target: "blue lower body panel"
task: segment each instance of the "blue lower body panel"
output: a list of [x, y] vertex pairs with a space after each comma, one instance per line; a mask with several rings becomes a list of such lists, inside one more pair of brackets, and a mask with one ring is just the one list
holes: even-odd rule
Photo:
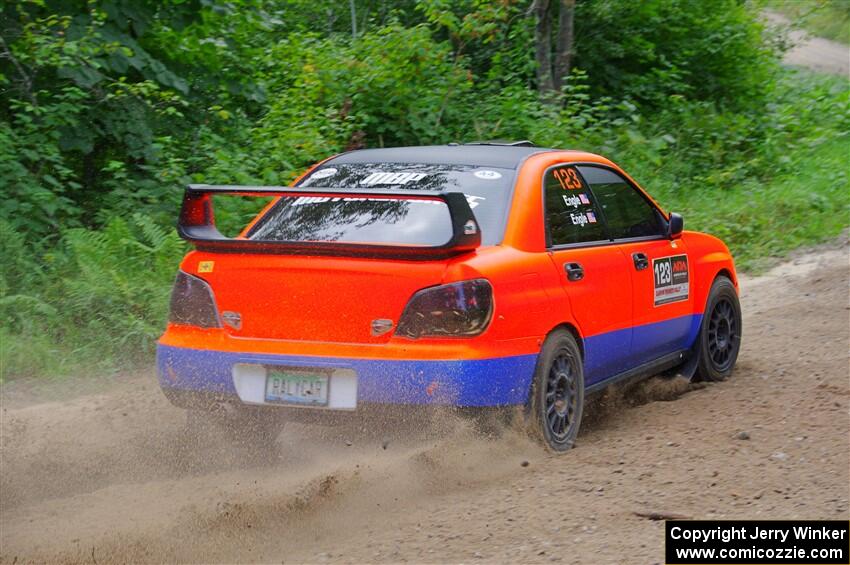
[[[523, 404], [527, 402], [537, 358], [536, 354], [476, 360], [396, 360], [354, 359], [224, 352], [158, 345], [157, 361], [160, 384], [164, 389], [237, 396], [232, 374], [233, 365], [238, 363], [353, 370], [357, 376], [357, 402], [388, 404], [435, 404], [478, 407]], [[661, 322], [628, 328], [589, 337], [584, 340], [585, 358], [585, 384], [589, 386], [674, 352], [691, 348], [696, 340], [702, 315], [678, 317]]]
[[406, 404], [436, 404], [466, 406], [496, 406], [524, 404], [527, 400], [537, 358], [536, 354], [477, 360], [387, 360], [353, 359], [223, 352], [219, 351], [190, 349], [159, 345], [157, 349], [157, 362], [160, 386], [176, 391], [211, 393], [237, 396], [232, 375], [233, 365], [239, 363], [332, 369], [352, 369], [357, 375], [358, 386], [357, 403]]
[[702, 315], [687, 315], [658, 322], [610, 332], [589, 337], [584, 340], [585, 354], [585, 383], [589, 386], [674, 352], [689, 349], [694, 345], [702, 319]]

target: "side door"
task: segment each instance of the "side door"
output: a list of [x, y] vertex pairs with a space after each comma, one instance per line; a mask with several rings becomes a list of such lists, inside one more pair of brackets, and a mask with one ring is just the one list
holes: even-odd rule
[[585, 380], [588, 385], [601, 381], [626, 369], [631, 349], [632, 294], [629, 263], [621, 252], [611, 242], [602, 220], [599, 208], [592, 194], [574, 166], [565, 164], [551, 167], [544, 173], [543, 186], [547, 249], [568, 297], [573, 316], [583, 336]]
[[693, 300], [690, 286], [692, 267], [684, 242], [680, 239], [670, 239], [667, 235], [667, 222], [665, 217], [643, 193], [617, 172], [601, 166], [582, 165], [577, 167], [590, 188], [604, 217], [609, 235], [628, 262], [632, 290], [633, 328], [631, 351], [631, 365], [636, 366], [688, 348], [699, 325], [699, 319], [693, 316]]

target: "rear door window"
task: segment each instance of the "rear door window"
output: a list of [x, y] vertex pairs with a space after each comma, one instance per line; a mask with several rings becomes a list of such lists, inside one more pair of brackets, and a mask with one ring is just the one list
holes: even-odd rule
[[611, 170], [599, 167], [587, 166], [579, 166], [578, 170], [589, 185], [604, 216], [610, 235], [613, 239], [622, 239], [658, 236], [663, 234], [663, 224], [658, 210], [624, 178]]
[[574, 166], [560, 166], [549, 169], [544, 176], [544, 188], [545, 214], [547, 230], [547, 245], [552, 246], [565, 245], [608, 240], [601, 217], [588, 187]]

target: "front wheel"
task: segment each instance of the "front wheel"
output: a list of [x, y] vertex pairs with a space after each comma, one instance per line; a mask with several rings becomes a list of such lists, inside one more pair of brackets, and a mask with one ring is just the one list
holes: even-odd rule
[[701, 381], [723, 381], [732, 373], [740, 348], [742, 332], [742, 314], [736, 289], [730, 279], [724, 276], [719, 276], [712, 285], [707, 302], [699, 337], [699, 355], [696, 373]]
[[580, 350], [574, 336], [566, 330], [556, 330], [546, 339], [539, 355], [533, 382], [528, 418], [532, 433], [538, 437], [549, 448], [557, 452], [566, 451], [573, 447], [579, 430], [584, 404], [584, 382], [583, 365]]

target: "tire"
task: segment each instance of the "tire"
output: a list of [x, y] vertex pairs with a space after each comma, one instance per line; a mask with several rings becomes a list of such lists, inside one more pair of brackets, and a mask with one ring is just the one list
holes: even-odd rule
[[740, 348], [742, 332], [742, 314], [736, 289], [730, 279], [721, 275], [716, 278], [711, 287], [700, 331], [698, 349], [699, 349], [696, 373], [699, 380], [706, 381], [723, 381], [732, 374]]
[[576, 340], [571, 333], [565, 330], [557, 330], [547, 337], [539, 354], [532, 386], [527, 419], [531, 433], [548, 448], [556, 452], [563, 452], [573, 448], [579, 430], [584, 406], [584, 378], [582, 356]]
[[200, 409], [187, 409], [187, 431], [193, 438], [222, 439], [236, 447], [242, 447], [255, 450], [273, 448], [278, 436], [282, 430], [284, 423], [268, 414], [262, 414], [260, 410], [252, 410], [244, 408], [235, 408], [231, 410], [220, 410], [212, 411]]

